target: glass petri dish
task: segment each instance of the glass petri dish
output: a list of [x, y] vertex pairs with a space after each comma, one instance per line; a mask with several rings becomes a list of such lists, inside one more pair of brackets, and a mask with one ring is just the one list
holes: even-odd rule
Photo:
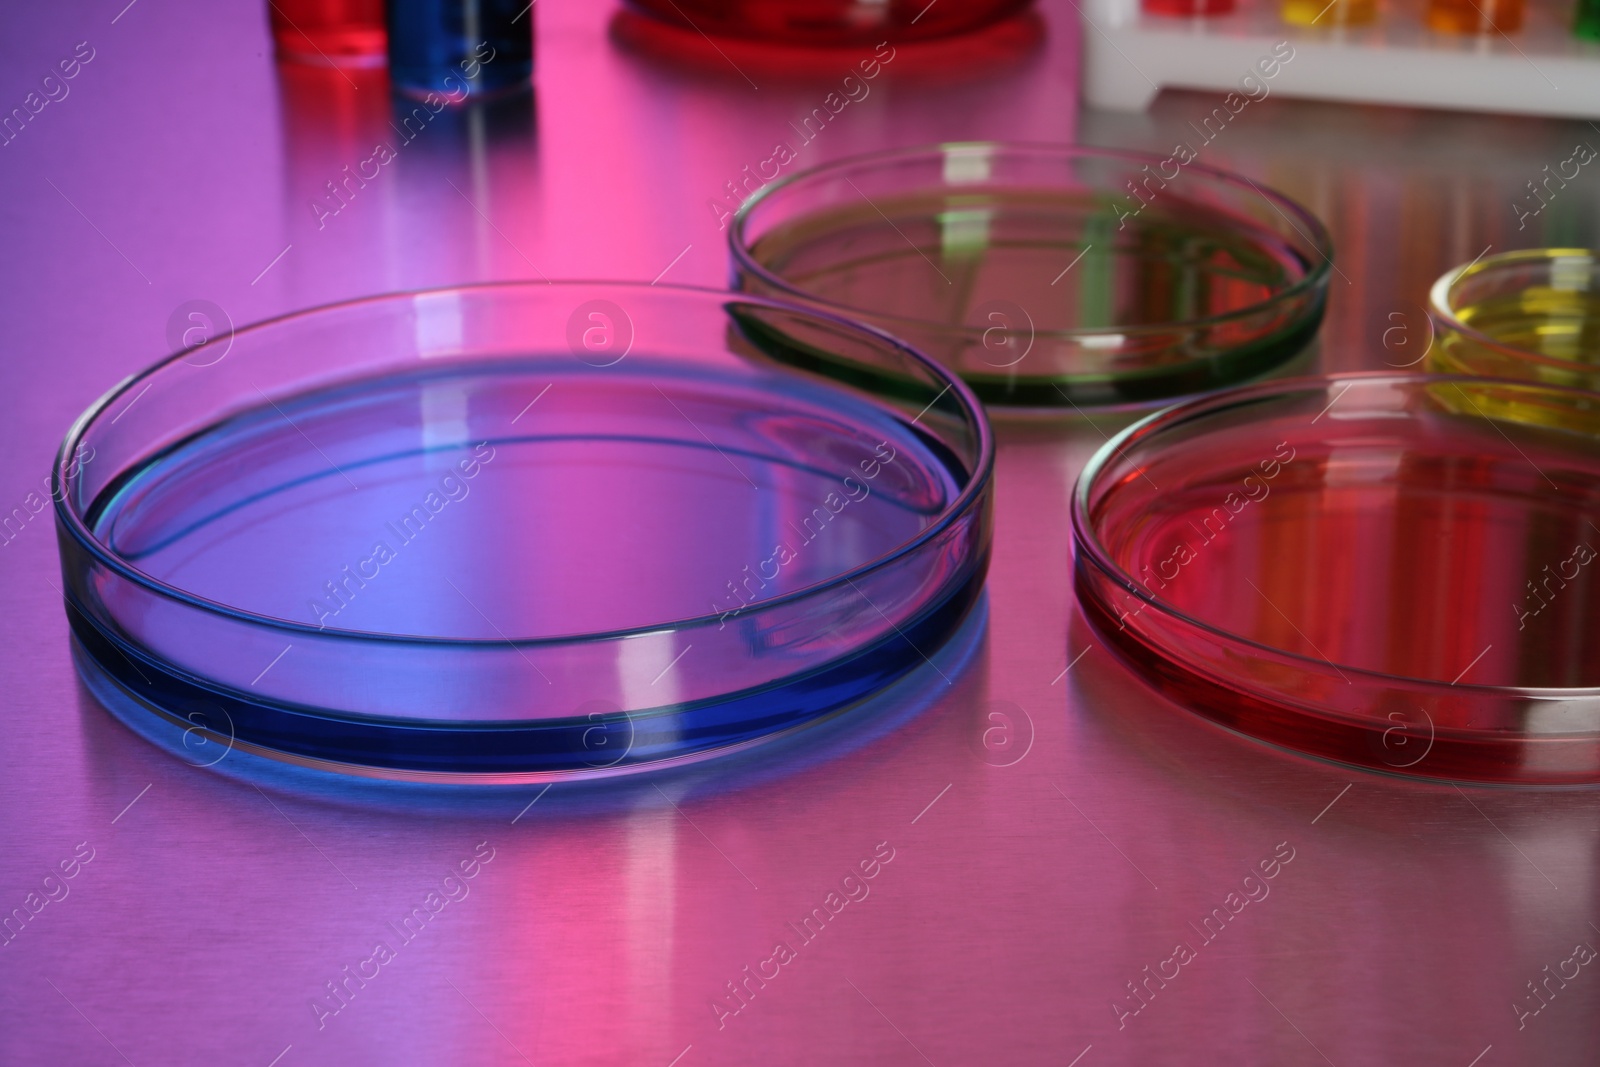
[[[853, 704], [919, 665], [956, 629], [980, 592], [990, 545], [991, 438], [977, 402], [956, 378], [893, 339], [835, 318], [737, 294], [660, 286], [573, 283], [491, 285], [376, 297], [275, 319], [173, 357], [116, 387], [71, 428], [54, 471], [67, 609], [76, 641], [104, 675], [165, 724], [248, 751], [331, 770], [417, 780], [509, 782], [606, 774], [702, 758], [789, 731]], [[772, 334], [886, 369], [894, 394], [843, 378], [763, 341]]]
[[743, 291], [811, 302], [894, 333], [960, 374], [986, 403], [1035, 407], [1142, 404], [1231, 385], [1284, 363], [1312, 340], [1321, 321], [1332, 254], [1330, 237], [1315, 217], [1292, 201], [1248, 179], [1172, 158], [1075, 146], [985, 143], [960, 143], [885, 152], [840, 161], [766, 185], [740, 207], [730, 226], [734, 284]]
[[1600, 782], [1600, 497], [1600, 397], [1577, 390], [1460, 376], [1376, 374], [1276, 381], [1183, 403], [1131, 426], [1101, 449], [1082, 472], [1073, 501], [1077, 588], [1086, 616], [1111, 647], [1172, 698], [1229, 728], [1291, 749], [1363, 767], [1434, 778], [1520, 783]]
[[1514, 251], [1490, 256], [1447, 272], [1433, 286], [1428, 304], [1435, 335], [1429, 351], [1429, 366], [1440, 371], [1527, 380], [1594, 390], [1600, 387], [1600, 277], [1592, 250], [1555, 248]]
[[872, 46], [891, 38], [897, 45], [974, 31], [1028, 8], [1033, 0], [949, 0], [937, 5], [921, 0], [863, 3], [853, 0], [626, 0], [632, 7], [666, 24], [717, 37], [819, 47]]

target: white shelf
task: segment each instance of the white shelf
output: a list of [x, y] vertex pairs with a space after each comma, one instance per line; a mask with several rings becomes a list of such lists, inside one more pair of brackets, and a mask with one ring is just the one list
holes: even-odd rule
[[1571, 13], [1531, 8], [1518, 34], [1470, 37], [1439, 34], [1422, 25], [1416, 12], [1385, 12], [1380, 21], [1358, 28], [1322, 30], [1288, 26], [1271, 10], [1243, 10], [1227, 16], [1186, 20], [1141, 15], [1137, 0], [1083, 0], [1083, 97], [1090, 106], [1114, 110], [1144, 110], [1163, 87], [1229, 91], [1280, 41], [1289, 40], [1296, 52], [1268, 84], [1271, 93], [1322, 99], [1592, 119], [1600, 117], [1600, 45], [1573, 39], [1567, 20]]

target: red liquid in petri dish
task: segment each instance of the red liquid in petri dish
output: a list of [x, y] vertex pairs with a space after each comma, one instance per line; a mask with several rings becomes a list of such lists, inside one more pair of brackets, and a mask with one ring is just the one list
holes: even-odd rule
[[1142, 0], [1141, 9], [1147, 14], [1172, 17], [1218, 16], [1232, 13], [1236, 7], [1235, 0]]
[[1176, 701], [1234, 729], [1286, 747], [1376, 769], [1447, 779], [1563, 783], [1600, 782], [1600, 527], [1600, 458], [1590, 394], [1474, 379], [1356, 375], [1257, 386], [1175, 408], [1131, 440], [1109, 444], [1077, 509], [1080, 598], [1104, 638]]
[[373, 67], [385, 65], [387, 44], [383, 0], [270, 0], [268, 8], [276, 54], [280, 59], [317, 66], [352, 67]]
[[629, 0], [632, 7], [667, 23], [715, 36], [761, 40], [776, 44], [816, 46], [872, 45], [887, 39], [896, 44], [957, 34], [979, 29], [1030, 7], [1032, 0], [890, 0], [881, 3], [858, 0]]

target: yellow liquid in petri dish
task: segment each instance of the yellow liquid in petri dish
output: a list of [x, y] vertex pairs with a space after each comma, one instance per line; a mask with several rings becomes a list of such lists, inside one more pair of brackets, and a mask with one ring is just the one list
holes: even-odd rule
[[[1464, 387], [1473, 399], [1467, 404], [1455, 404], [1462, 387], [1441, 388], [1440, 400], [1462, 414], [1558, 428], [1600, 438], [1600, 409], [1582, 393], [1536, 396], [1518, 388], [1517, 381], [1595, 390], [1600, 384], [1600, 293], [1543, 286], [1489, 298], [1456, 310], [1459, 320], [1505, 347], [1491, 348], [1453, 331], [1441, 330], [1430, 352], [1430, 370], [1508, 379], [1502, 387], [1488, 384]], [[1536, 361], [1535, 355], [1559, 363]]]
[[1600, 292], [1546, 287], [1531, 287], [1521, 292], [1492, 297], [1480, 303], [1458, 308], [1456, 314], [1463, 323], [1505, 345], [1566, 362], [1600, 365]]
[[[1442, 277], [1429, 298], [1437, 331], [1428, 349], [1429, 370], [1596, 391], [1600, 386], [1600, 295], [1594, 253], [1581, 249], [1552, 248], [1504, 252]], [[1558, 427], [1600, 437], [1600, 408], [1587, 393], [1548, 393], [1539, 398], [1509, 385], [1475, 387], [1478, 414], [1526, 423]]]
[[1368, 24], [1376, 20], [1378, 13], [1377, 0], [1284, 0], [1281, 9], [1281, 16], [1284, 22], [1294, 25], [1330, 28]]

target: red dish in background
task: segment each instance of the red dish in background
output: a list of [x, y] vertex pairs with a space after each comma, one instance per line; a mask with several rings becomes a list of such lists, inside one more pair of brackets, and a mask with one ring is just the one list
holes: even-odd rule
[[1141, 6], [1144, 13], [1172, 17], [1195, 17], [1231, 14], [1235, 9], [1235, 0], [1142, 0]]
[[628, 0], [633, 7], [668, 24], [715, 36], [760, 40], [787, 45], [827, 46], [868, 45], [889, 41], [897, 44], [974, 31], [1027, 8], [1033, 0], [887, 0], [881, 3], [863, 3], [858, 0]]
[[1180, 404], [1130, 427], [1099, 451], [1082, 473], [1073, 502], [1079, 596], [1088, 617], [1111, 646], [1175, 700], [1234, 730], [1302, 752], [1365, 767], [1433, 778], [1526, 783], [1600, 782], [1600, 415], [1600, 396], [1582, 391], [1465, 377], [1348, 375], [1267, 383]]
[[610, 26], [611, 39], [636, 56], [663, 65], [741, 81], [747, 71], [759, 71], [766, 78], [805, 80], [839, 76], [843, 67], [872, 71], [880, 53], [893, 63], [893, 77], [940, 83], [980, 79], [1011, 69], [1038, 51], [1046, 38], [1045, 21], [1031, 8], [963, 34], [922, 40], [898, 40], [880, 52], [881, 38], [865, 45], [818, 44], [802, 38], [795, 42], [746, 37], [708, 37], [681, 21], [669, 22], [623, 6], [613, 16]]

